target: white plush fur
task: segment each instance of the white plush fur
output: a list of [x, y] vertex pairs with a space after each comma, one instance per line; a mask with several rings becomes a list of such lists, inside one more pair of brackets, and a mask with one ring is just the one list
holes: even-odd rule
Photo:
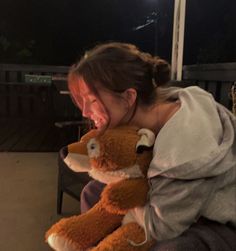
[[108, 184], [115, 182], [117, 182], [124, 179], [132, 178], [145, 177], [140, 169], [139, 165], [135, 164], [135, 165], [121, 169], [117, 171], [105, 171], [107, 172], [96, 170], [98, 169], [92, 168], [89, 172], [90, 176], [99, 181], [103, 183]]
[[91, 169], [89, 159], [90, 158], [86, 155], [84, 155], [76, 153], [68, 153], [67, 157], [64, 160], [64, 161], [70, 169], [71, 169], [76, 172], [87, 172]]
[[66, 239], [56, 234], [51, 234], [48, 238], [48, 243], [54, 250], [59, 251], [77, 251], [79, 250], [75, 249], [71, 244], [70, 245]]
[[122, 221], [122, 225], [125, 225], [131, 222], [137, 222], [135, 218], [131, 212], [129, 211], [124, 217]]
[[138, 131], [138, 135], [141, 135], [141, 137], [139, 141], [137, 142], [136, 147], [137, 149], [138, 147], [139, 146], [145, 146], [150, 147], [154, 145], [155, 139], [155, 135], [151, 130], [144, 128], [143, 128]]

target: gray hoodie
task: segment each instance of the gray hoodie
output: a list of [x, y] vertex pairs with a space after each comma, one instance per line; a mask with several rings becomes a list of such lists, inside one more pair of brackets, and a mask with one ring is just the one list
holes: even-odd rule
[[229, 222], [236, 227], [236, 120], [235, 116], [222, 106], [214, 101], [212, 95], [197, 87], [188, 87], [188, 88], [176, 90], [173, 95], [177, 97], [181, 103], [180, 109], [172, 116], [161, 130], [156, 138], [153, 152], [154, 156], [149, 168], [148, 175], [151, 187], [149, 195], [149, 201], [144, 208], [138, 208], [133, 211], [133, 215], [141, 226], [145, 228], [147, 235], [159, 240], [169, 239], [178, 236], [187, 229], [201, 216], [223, 223]]

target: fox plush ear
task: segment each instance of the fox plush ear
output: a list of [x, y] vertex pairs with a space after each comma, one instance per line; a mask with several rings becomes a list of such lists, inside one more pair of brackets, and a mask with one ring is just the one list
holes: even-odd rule
[[151, 130], [144, 128], [143, 128], [138, 131], [138, 135], [140, 135], [141, 136], [139, 141], [137, 142], [136, 147], [136, 152], [139, 153], [143, 152], [145, 150], [149, 149], [154, 145], [155, 139], [155, 135]]

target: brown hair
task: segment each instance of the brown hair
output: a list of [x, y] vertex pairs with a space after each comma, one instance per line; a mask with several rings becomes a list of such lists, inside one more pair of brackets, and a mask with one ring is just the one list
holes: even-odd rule
[[114, 43], [107, 43], [99, 45], [88, 51], [85, 54], [79, 62], [71, 68], [69, 75], [69, 89], [72, 91], [70, 80], [74, 78], [72, 76], [82, 77], [86, 83], [95, 89], [94, 85], [98, 84], [113, 92], [119, 93], [124, 91], [129, 88], [134, 88], [137, 92], [138, 102], [147, 105], [153, 104], [158, 99], [157, 95], [156, 88], [165, 86], [170, 79], [170, 66], [165, 60], [152, 56], [148, 53], [141, 52], [135, 45], [124, 43], [112, 42]]

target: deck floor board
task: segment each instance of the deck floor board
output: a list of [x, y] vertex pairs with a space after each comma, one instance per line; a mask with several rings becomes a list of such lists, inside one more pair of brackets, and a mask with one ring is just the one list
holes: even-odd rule
[[76, 128], [57, 128], [52, 121], [37, 121], [10, 119], [0, 119], [0, 152], [57, 152], [62, 147], [68, 144], [77, 140], [76, 133]]

